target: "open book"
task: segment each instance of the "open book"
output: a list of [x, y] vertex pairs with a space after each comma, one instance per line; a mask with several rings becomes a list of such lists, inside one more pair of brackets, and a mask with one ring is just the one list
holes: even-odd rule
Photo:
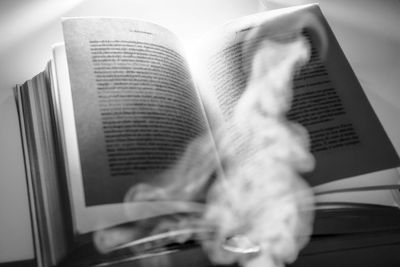
[[[321, 23], [325, 32], [327, 45], [324, 59], [320, 58], [317, 47], [312, 47], [311, 61], [294, 77], [294, 101], [288, 118], [304, 125], [309, 132], [312, 152], [316, 158], [316, 170], [304, 176], [323, 200], [323, 193], [374, 186], [393, 186], [397, 184], [399, 159], [318, 6], [307, 5], [256, 14], [233, 21], [210, 32], [194, 46], [188, 48], [169, 30], [149, 22], [118, 18], [73, 18], [63, 20], [64, 44], [54, 46], [52, 58], [45, 71], [16, 89], [16, 94], [23, 140], [38, 259], [44, 266], [54, 265], [64, 258], [77, 236], [118, 224], [176, 212], [190, 212], [202, 209], [200, 203], [178, 202], [124, 203], [124, 198], [129, 188], [138, 183], [158, 184], [168, 182], [155, 179], [160, 171], [165, 170], [181, 156], [190, 141], [206, 132], [212, 143], [214, 130], [222, 123], [229, 120], [233, 109], [245, 87], [247, 77], [241, 62], [247, 61], [240, 49], [253, 41], [245, 38], [247, 32], [254, 27], [276, 27], [287, 18], [299, 18], [306, 13], [313, 13]], [[311, 31], [306, 33], [311, 42], [319, 40]]]

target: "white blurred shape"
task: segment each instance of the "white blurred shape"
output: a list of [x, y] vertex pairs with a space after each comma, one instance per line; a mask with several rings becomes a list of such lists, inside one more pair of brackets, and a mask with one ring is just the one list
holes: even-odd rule
[[18, 42], [25, 36], [33, 33], [37, 30], [64, 14], [71, 9], [76, 6], [84, 0], [36, 0], [38, 1], [25, 2], [6, 14], [2, 14], [0, 17], [0, 36], [4, 39], [0, 43], [0, 51], [2, 51]]

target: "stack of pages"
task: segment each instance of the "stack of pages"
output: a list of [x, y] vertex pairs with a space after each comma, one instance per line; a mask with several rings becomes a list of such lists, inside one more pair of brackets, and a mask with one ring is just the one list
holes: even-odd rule
[[[161, 26], [149, 22], [118, 18], [73, 18], [62, 20], [65, 43], [53, 46], [53, 56], [45, 71], [15, 89], [20, 121], [35, 239], [36, 257], [40, 266], [53, 266], [66, 261], [76, 248], [90, 243], [90, 232], [126, 223], [174, 213], [197, 212], [202, 209], [202, 203], [172, 201], [124, 203], [124, 197], [132, 185], [152, 180], [159, 171], [168, 168], [182, 153], [190, 140], [208, 131], [211, 140], [216, 126], [229, 119], [230, 113], [245, 87], [247, 77], [237, 62], [246, 61], [239, 48], [252, 40], [244, 40], [245, 33], [253, 27], [267, 27], [287, 18], [312, 13], [319, 19], [325, 31], [328, 45], [323, 59], [319, 57], [317, 47], [313, 47], [310, 62], [294, 77], [294, 101], [288, 118], [306, 126], [311, 139], [311, 151], [317, 160], [314, 172], [305, 175], [305, 179], [314, 189], [317, 201], [315, 236], [324, 236], [394, 229], [398, 219], [393, 213], [399, 179], [398, 169], [400, 160], [317, 4], [260, 13], [235, 20], [217, 28], [204, 36], [195, 47], [185, 48], [176, 35]], [[317, 253], [338, 247], [336, 243], [324, 242], [324, 246], [310, 246], [304, 253]], [[347, 248], [373, 243], [372, 239], [352, 239]], [[389, 218], [358, 228], [353, 223], [368, 222], [369, 216], [376, 218]], [[110, 260], [94, 256], [92, 264]], [[342, 220], [352, 213], [359, 221]], [[316, 39], [311, 32], [307, 32], [312, 44]], [[191, 68], [194, 59], [198, 68]], [[195, 51], [189, 57], [187, 50]], [[130, 216], [126, 216], [126, 209], [130, 210]], [[158, 104], [157, 111], [151, 108]]]

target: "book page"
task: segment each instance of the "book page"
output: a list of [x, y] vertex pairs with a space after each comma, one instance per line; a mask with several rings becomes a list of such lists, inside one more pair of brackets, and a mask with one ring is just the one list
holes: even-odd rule
[[247, 17], [227, 24], [211, 33], [201, 45], [203, 64], [200, 73], [201, 84], [200, 89], [203, 101], [213, 129], [217, 128], [222, 123], [229, 121], [236, 104], [246, 87], [250, 63], [242, 52], [261, 40], [253, 40], [248, 38], [248, 32], [260, 26], [265, 34], [264, 38], [273, 38], [278, 35], [291, 34], [295, 20], [301, 21], [303, 16], [310, 12], [319, 20], [327, 36], [324, 59], [315, 45], [323, 43], [314, 31], [304, 33], [312, 45], [311, 57], [309, 61], [294, 78], [293, 92], [294, 96], [291, 109], [287, 116], [289, 120], [297, 121], [307, 128], [311, 141], [311, 150], [316, 158], [316, 169], [311, 173], [305, 175], [307, 181], [314, 186], [344, 178], [396, 167], [399, 165], [399, 159], [353, 72], [334, 36], [317, 5], [313, 4], [262, 13]]
[[[71, 144], [74, 148], [68, 148], [73, 156], [71, 169], [75, 174], [70, 179], [74, 210], [77, 220], [85, 220], [75, 222], [83, 232], [123, 222], [123, 201], [126, 193], [134, 184], [145, 183], [161, 185], [169, 181], [158, 181], [155, 177], [175, 163], [184, 151], [188, 143], [207, 129], [204, 115], [179, 43], [172, 33], [161, 27], [148, 22], [126, 19], [104, 18], [78, 18], [65, 20], [63, 24], [70, 82], [73, 117], [67, 120], [73, 121], [76, 128], [76, 146], [72, 140]], [[174, 203], [154, 203], [149, 206], [144, 202], [135, 206], [137, 219], [152, 216], [156, 206], [160, 208], [156, 213], [167, 213], [173, 210], [190, 210], [191, 206]], [[75, 131], [66, 129], [71, 137]], [[119, 217], [118, 222], [112, 218]]]

